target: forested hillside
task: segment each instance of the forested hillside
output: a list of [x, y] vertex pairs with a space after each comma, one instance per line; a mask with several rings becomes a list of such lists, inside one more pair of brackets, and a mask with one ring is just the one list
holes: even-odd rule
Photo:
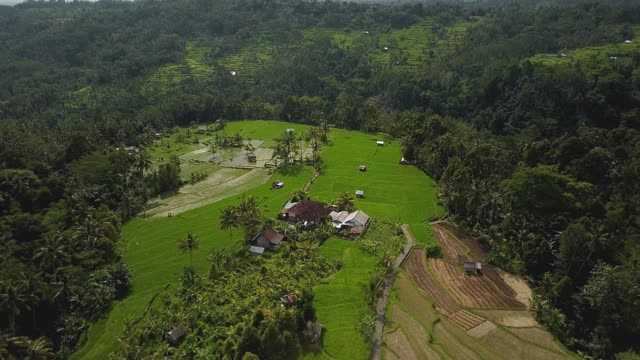
[[640, 111], [640, 6], [580, 2], [567, 5], [384, 5], [326, 2], [263, 0], [224, 1], [182, 0], [84, 3], [30, 2], [12, 7], [0, 6], [0, 328], [0, 354], [26, 354], [36, 348], [49, 357], [55, 352], [65, 357], [82, 342], [87, 323], [128, 292], [129, 274], [118, 239], [121, 224], [142, 210], [148, 198], [180, 186], [175, 158], [151, 172], [148, 153], [132, 154], [115, 149], [150, 144], [156, 132], [167, 132], [175, 126], [214, 122], [218, 119], [271, 119], [384, 133], [403, 138], [404, 156], [439, 182], [439, 197], [453, 219], [491, 245], [493, 262], [511, 272], [527, 276], [535, 289], [534, 308], [539, 320], [572, 349], [599, 358], [614, 358], [616, 353], [639, 350], [640, 313]]

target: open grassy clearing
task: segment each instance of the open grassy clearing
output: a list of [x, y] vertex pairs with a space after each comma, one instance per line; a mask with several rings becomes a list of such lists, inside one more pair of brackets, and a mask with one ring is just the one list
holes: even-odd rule
[[274, 49], [267, 38], [267, 34], [263, 34], [254, 39], [252, 43], [248, 44], [240, 49], [237, 53], [224, 56], [215, 60], [218, 66], [223, 66], [230, 72], [235, 72], [234, 77], [244, 82], [250, 81], [260, 68], [264, 66], [270, 62]]
[[193, 41], [186, 44], [184, 61], [178, 64], [168, 64], [159, 68], [147, 78], [141, 89], [141, 93], [147, 97], [154, 98], [160, 95], [165, 94], [172, 88], [177, 86], [184, 80], [190, 78], [198, 80], [203, 80], [212, 74], [215, 68], [208, 64], [206, 58], [208, 53], [210, 52], [210, 48], [201, 46], [196, 42]]
[[[384, 219], [400, 224], [405, 223], [410, 225], [418, 244], [434, 243], [435, 240], [430, 228], [424, 221], [438, 214], [443, 214], [444, 210], [436, 204], [435, 193], [435, 182], [413, 166], [403, 166], [398, 163], [402, 156], [399, 141], [372, 134], [366, 134], [358, 132], [335, 129], [330, 132], [331, 145], [323, 150], [322, 157], [326, 165], [325, 173], [317, 179], [310, 189], [311, 196], [316, 199], [330, 203], [334, 201], [340, 193], [346, 192], [354, 196], [357, 189], [365, 191], [365, 199], [356, 199], [355, 207], [364, 211], [371, 217]], [[359, 165], [367, 165], [367, 172], [359, 172]], [[385, 140], [385, 146], [376, 146], [376, 140]]]
[[[435, 239], [425, 220], [443, 211], [435, 202], [435, 182], [427, 177], [415, 167], [399, 165], [401, 155], [399, 142], [383, 136], [343, 130], [333, 129], [330, 134], [331, 145], [323, 150], [322, 157], [326, 165], [324, 173], [316, 179], [309, 192], [313, 199], [331, 203], [340, 193], [347, 192], [354, 196], [357, 189], [364, 190], [366, 197], [355, 201], [355, 207], [364, 211], [374, 219], [379, 219], [398, 224], [405, 223], [410, 224], [417, 242], [422, 244], [433, 243]], [[342, 255], [345, 267], [331, 278], [330, 283], [317, 286], [314, 290], [315, 298], [314, 302], [319, 320], [327, 329], [324, 340], [325, 354], [308, 354], [307, 357], [327, 356], [358, 359], [370, 357], [370, 347], [356, 331], [355, 324], [359, 316], [367, 311], [362, 285], [366, 283], [375, 265], [375, 258], [358, 249], [357, 244], [335, 239], [338, 243], [330, 241], [323, 245], [322, 252], [338, 258]], [[367, 172], [359, 172], [359, 165], [367, 165]], [[376, 145], [377, 140], [385, 140], [385, 146]], [[369, 236], [376, 237], [375, 232], [368, 232], [363, 241]]]

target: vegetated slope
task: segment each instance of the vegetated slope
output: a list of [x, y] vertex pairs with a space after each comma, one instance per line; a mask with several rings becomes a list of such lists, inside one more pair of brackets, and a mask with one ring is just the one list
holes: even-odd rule
[[[117, 339], [127, 318], [134, 319], [141, 315], [151, 298], [162, 290], [166, 284], [175, 284], [185, 265], [189, 264], [189, 256], [178, 252], [176, 248], [176, 240], [185, 238], [188, 232], [196, 233], [201, 241], [201, 249], [194, 252], [194, 265], [200, 273], [205, 273], [208, 269], [207, 256], [212, 248], [227, 247], [235, 245], [230, 240], [228, 231], [219, 230], [217, 217], [223, 207], [237, 203], [242, 195], [255, 195], [261, 202], [261, 210], [268, 216], [275, 216], [289, 197], [289, 191], [271, 191], [267, 185], [246, 191], [242, 194], [171, 217], [150, 220], [136, 217], [123, 227], [123, 240], [126, 244], [124, 260], [131, 267], [133, 275], [133, 285], [128, 296], [114, 305], [110, 312], [93, 324], [88, 333], [88, 341], [80, 350], [73, 354], [72, 359], [102, 359], [118, 348]], [[276, 134], [291, 124], [257, 121], [244, 123], [240, 122], [233, 125], [238, 130], [242, 129], [251, 134], [264, 132], [266, 137]], [[292, 189], [300, 188], [311, 176], [311, 169], [303, 169], [299, 173], [290, 175], [273, 174], [272, 180], [281, 179]], [[234, 230], [234, 240], [239, 238], [238, 232]]]
[[[538, 54], [528, 59], [533, 65], [554, 66], [560, 67], [567, 66], [578, 67], [587, 74], [589, 81], [597, 81], [598, 77], [608, 76], [613, 68], [622, 68], [632, 66], [634, 59], [640, 51], [640, 40], [637, 38], [628, 38], [621, 42], [595, 46], [573, 49], [568, 49], [555, 54]], [[636, 34], [640, 33], [640, 25], [635, 25], [631, 27]]]
[[[134, 318], [142, 313], [151, 297], [159, 292], [166, 284], [175, 282], [188, 257], [178, 254], [175, 247], [176, 240], [185, 236], [189, 230], [199, 235], [202, 243], [201, 249], [194, 253], [194, 264], [201, 272], [207, 269], [206, 255], [212, 247], [232, 246], [227, 233], [218, 230], [217, 215], [221, 208], [238, 201], [239, 195], [215, 203], [168, 218], [153, 220], [135, 218], [124, 227], [123, 236], [127, 244], [125, 260], [132, 267], [134, 285], [129, 296], [115, 305], [111, 312], [91, 327], [87, 344], [73, 358], [101, 358], [117, 348], [117, 338], [125, 318]], [[419, 226], [423, 217], [431, 217], [436, 210], [432, 191], [424, 193], [419, 190], [427, 186], [433, 190], [435, 184], [414, 167], [398, 165], [400, 155], [398, 142], [386, 137], [384, 148], [376, 145], [377, 136], [333, 129], [330, 134], [332, 144], [325, 149], [322, 156], [327, 159], [327, 173], [320, 176], [312, 186], [310, 192], [313, 198], [330, 202], [340, 193], [354, 186], [347, 173], [358, 173], [358, 166], [365, 158], [369, 160], [370, 178], [363, 177], [358, 181], [369, 193], [366, 199], [357, 201], [356, 206], [375, 218], [397, 221], [406, 218]], [[367, 358], [370, 351], [368, 343], [356, 330], [356, 321], [367, 312], [363, 289], [376, 265], [376, 257], [361, 250], [356, 243], [333, 238], [321, 247], [321, 254], [333, 259], [342, 259], [344, 267], [324, 284], [316, 287], [315, 302], [319, 319], [327, 329], [324, 347], [326, 353], [336, 358], [350, 357]], [[311, 174], [308, 170], [299, 174], [286, 177], [274, 173], [272, 180], [277, 178], [287, 183], [284, 191], [273, 191], [264, 186], [244, 193], [258, 196], [262, 203], [264, 214], [273, 217], [289, 197], [289, 193], [301, 187]], [[253, 139], [268, 139], [276, 137], [290, 126], [303, 133], [303, 126], [271, 121], [230, 122], [224, 131], [227, 135], [239, 132]], [[167, 151], [173, 154], [192, 150], [188, 145], [180, 149], [171, 147]], [[341, 161], [340, 153], [360, 154], [347, 161]], [[432, 235], [423, 232], [420, 238], [423, 243], [432, 239]], [[179, 133], [184, 135], [184, 129], [171, 135], [167, 140], [172, 144]], [[402, 179], [405, 185], [394, 188], [391, 184]], [[164, 157], [162, 149], [156, 149], [154, 157]]]
[[309, 46], [324, 39], [329, 39], [332, 44], [345, 51], [361, 52], [365, 58], [372, 62], [398, 69], [412, 70], [430, 63], [437, 59], [445, 59], [450, 55], [461, 50], [460, 46], [469, 26], [482, 19], [478, 18], [471, 21], [461, 21], [449, 26], [438, 25], [433, 18], [427, 18], [407, 27], [401, 28], [362, 27], [362, 29], [345, 31], [344, 29], [332, 28], [308, 28], [303, 33], [303, 44]]
[[[523, 281], [511, 275], [504, 274], [486, 262], [487, 248], [476, 240], [448, 223], [433, 224], [438, 241], [444, 250], [443, 258], [426, 258], [422, 248], [414, 248], [404, 265], [413, 290], [428, 298], [442, 323], [436, 326], [434, 321], [426, 326], [417, 324], [405, 311], [411, 311], [416, 298], [410, 294], [404, 297], [404, 312], [394, 306], [391, 318], [395, 324], [386, 329], [386, 344], [389, 349], [388, 358], [396, 358], [401, 351], [399, 344], [409, 341], [413, 346], [409, 356], [429, 351], [441, 351], [440, 355], [460, 352], [453, 342], [437, 348], [436, 328], [446, 331], [443, 335], [447, 339], [446, 330], [455, 332], [474, 340], [465, 342], [466, 357], [481, 358], [487, 353], [494, 353], [493, 357], [499, 358], [513, 356], [520, 358], [565, 358], [574, 356], [557, 343], [551, 334], [540, 328], [521, 301], [525, 300], [528, 304], [531, 291]], [[483, 266], [479, 274], [467, 276], [462, 266], [465, 261], [481, 261]], [[425, 333], [431, 328], [427, 344], [415, 340], [415, 333]], [[408, 334], [396, 331], [396, 326], [418, 328]], [[395, 286], [403, 288], [406, 294], [408, 281], [398, 278]], [[505, 353], [500, 349], [511, 349]], [[533, 336], [527, 337], [527, 332]]]

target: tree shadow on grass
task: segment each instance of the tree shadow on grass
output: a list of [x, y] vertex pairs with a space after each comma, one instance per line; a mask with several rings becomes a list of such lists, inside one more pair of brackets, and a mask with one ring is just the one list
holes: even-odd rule
[[304, 167], [304, 165], [300, 164], [294, 164], [296, 165], [292, 165], [282, 168], [277, 169], [277, 174], [279, 174], [283, 176], [296, 176], [300, 174]]

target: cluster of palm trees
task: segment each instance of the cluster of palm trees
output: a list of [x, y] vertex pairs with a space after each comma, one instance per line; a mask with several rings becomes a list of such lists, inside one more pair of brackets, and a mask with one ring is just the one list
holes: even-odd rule
[[55, 355], [50, 342], [47, 338], [43, 337], [35, 339], [30, 339], [26, 337], [18, 337], [0, 334], [0, 359], [14, 360], [21, 359], [44, 360], [49, 359], [53, 359]]
[[287, 130], [278, 138], [274, 139], [275, 143], [276, 142], [272, 156], [273, 160], [280, 161], [280, 167], [287, 167], [293, 164], [300, 149], [299, 148], [298, 139], [294, 131]]
[[221, 230], [229, 230], [230, 240], [233, 241], [233, 230], [243, 226], [246, 241], [250, 240], [251, 236], [255, 234], [262, 222], [262, 215], [259, 206], [260, 204], [257, 198], [253, 196], [243, 197], [239, 205], [235, 206], [229, 206], [223, 209], [218, 217]]
[[322, 148], [322, 144], [328, 143], [328, 127], [313, 127], [305, 134], [298, 137], [294, 131], [288, 130], [282, 133], [279, 138], [273, 139], [276, 143], [272, 158], [280, 161], [280, 166], [287, 167], [294, 163], [298, 154], [302, 162], [302, 154], [304, 150], [302, 146], [302, 141], [305, 140], [310, 147], [312, 154], [312, 165], [317, 171], [320, 163], [320, 152]]

